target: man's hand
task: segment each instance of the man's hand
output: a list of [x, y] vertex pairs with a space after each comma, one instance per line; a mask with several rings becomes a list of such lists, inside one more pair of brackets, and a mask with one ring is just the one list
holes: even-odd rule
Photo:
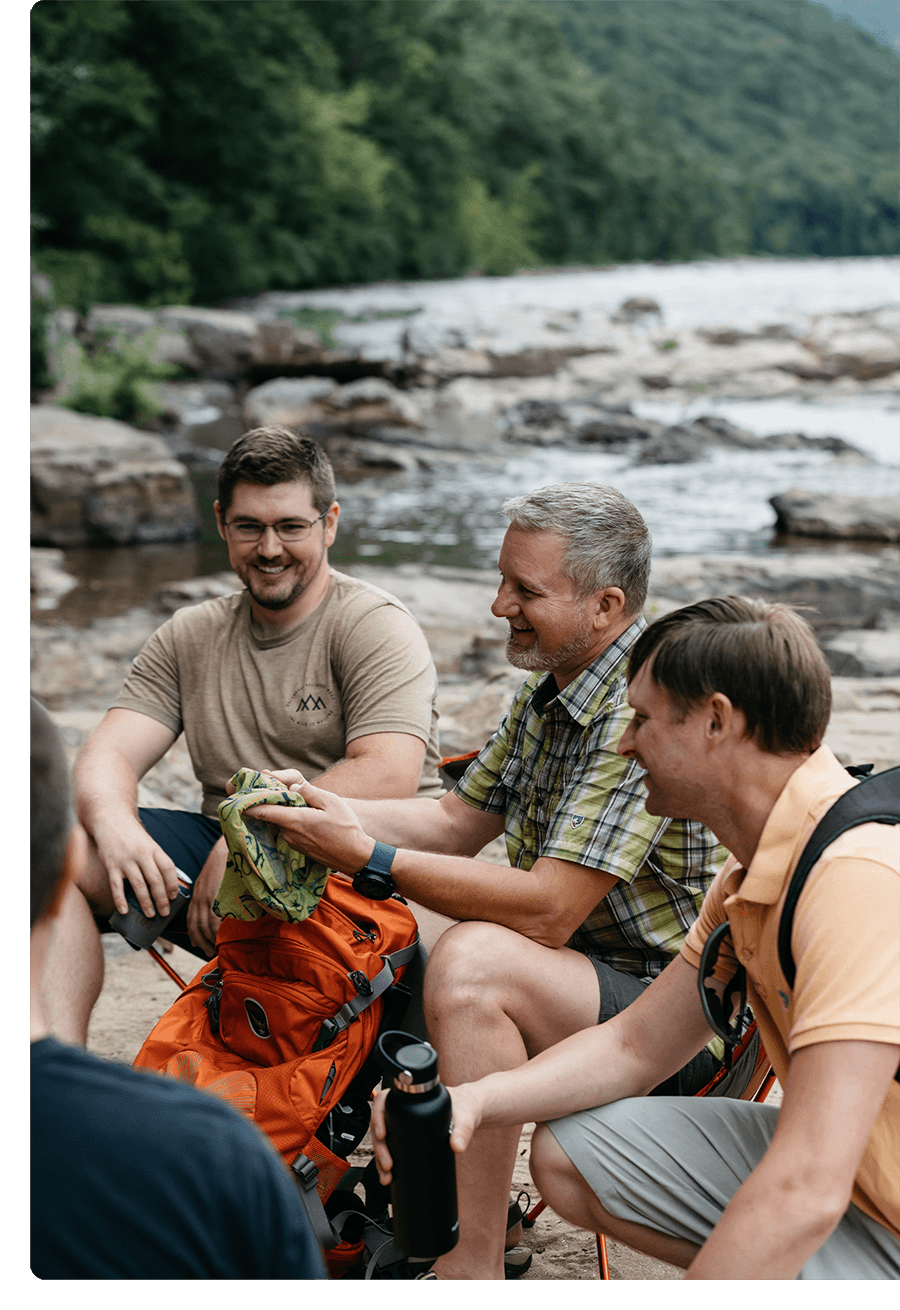
[[[458, 1154], [464, 1152], [481, 1122], [482, 1108], [475, 1084], [466, 1084], [456, 1088], [449, 1088], [452, 1104], [450, 1143], [451, 1149]], [[390, 1183], [392, 1175], [392, 1159], [386, 1143], [385, 1103], [388, 1092], [382, 1089], [374, 1099], [372, 1109], [371, 1132], [375, 1162], [381, 1184], [385, 1186]]]
[[100, 861], [108, 876], [110, 892], [114, 906], [123, 915], [129, 910], [124, 888], [125, 881], [131, 885], [143, 913], [148, 917], [170, 915], [170, 901], [179, 894], [176, 867], [164, 850], [151, 838], [138, 820], [129, 814], [125, 814], [95, 827], [93, 835]]
[[227, 844], [223, 836], [215, 843], [202, 869], [195, 880], [187, 913], [187, 927], [191, 942], [196, 948], [205, 952], [209, 959], [215, 954], [217, 930], [222, 920], [213, 908], [213, 902], [219, 890], [227, 861]]
[[[272, 776], [307, 801], [306, 807], [299, 807], [265, 804], [253, 807], [253, 817], [279, 827], [287, 843], [330, 868], [353, 875], [366, 865], [374, 850], [375, 840], [364, 832], [353, 810], [340, 798], [305, 781], [296, 770], [288, 770]], [[287, 778], [296, 779], [286, 784]]]

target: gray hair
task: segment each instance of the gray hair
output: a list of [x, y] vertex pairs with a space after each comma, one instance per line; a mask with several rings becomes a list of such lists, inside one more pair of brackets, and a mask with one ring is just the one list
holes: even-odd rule
[[527, 494], [506, 500], [502, 508], [512, 525], [526, 531], [548, 531], [564, 536], [567, 544], [562, 566], [564, 572], [575, 584], [581, 595], [586, 596], [610, 586], [620, 587], [624, 591], [626, 611], [630, 616], [640, 613], [646, 600], [651, 562], [652, 542], [646, 523], [634, 505], [614, 487], [592, 482], [567, 482], [537, 489]]

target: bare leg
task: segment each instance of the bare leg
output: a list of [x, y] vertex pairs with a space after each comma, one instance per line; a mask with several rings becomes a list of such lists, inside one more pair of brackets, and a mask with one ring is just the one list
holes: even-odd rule
[[42, 992], [50, 1030], [62, 1040], [86, 1046], [90, 1014], [102, 988], [104, 973], [102, 944], [92, 914], [109, 915], [114, 908], [106, 873], [100, 862], [94, 845], [83, 831], [83, 844], [73, 878], [64, 894], [48, 945], [43, 976]]
[[[439, 1053], [443, 1081], [451, 1085], [471, 1081], [497, 1070], [515, 1067], [562, 1038], [598, 1022], [600, 988], [592, 964], [583, 956], [568, 949], [548, 949], [500, 925], [466, 922], [447, 931], [438, 941], [426, 971], [425, 1008], [429, 1032]], [[503, 1254], [509, 1194], [521, 1129], [520, 1125], [479, 1131], [464, 1154], [457, 1157], [460, 1227], [460, 1244], [434, 1264], [438, 1279], [504, 1279]]]
[[604, 1209], [596, 1195], [546, 1126], [539, 1125], [533, 1137], [530, 1161], [533, 1176], [540, 1189], [541, 1195], [557, 1214], [578, 1228], [615, 1238], [635, 1250], [684, 1269], [690, 1265], [699, 1248], [685, 1240], [663, 1234], [651, 1228], [612, 1216]]
[[102, 988], [104, 973], [104, 964], [101, 940], [89, 905], [82, 890], [73, 883], [67, 888], [52, 926], [42, 979], [42, 996], [49, 1029], [54, 1035], [67, 1042], [86, 1046], [90, 1014]]

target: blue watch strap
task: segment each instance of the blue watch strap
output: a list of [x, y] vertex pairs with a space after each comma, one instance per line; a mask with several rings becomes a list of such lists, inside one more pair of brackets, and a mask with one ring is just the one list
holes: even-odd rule
[[396, 848], [376, 840], [375, 847], [366, 865], [365, 870], [387, 875], [390, 873], [391, 866], [396, 853]]

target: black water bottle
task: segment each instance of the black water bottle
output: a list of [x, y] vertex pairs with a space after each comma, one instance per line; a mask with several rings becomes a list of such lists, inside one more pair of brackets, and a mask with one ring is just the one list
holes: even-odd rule
[[431, 1045], [402, 1032], [386, 1032], [378, 1042], [379, 1053], [392, 1081], [385, 1105], [387, 1144], [393, 1160], [391, 1190], [394, 1242], [409, 1259], [433, 1260], [455, 1247], [459, 1236], [455, 1160], [449, 1141], [451, 1118], [451, 1097], [439, 1080], [437, 1054]]

